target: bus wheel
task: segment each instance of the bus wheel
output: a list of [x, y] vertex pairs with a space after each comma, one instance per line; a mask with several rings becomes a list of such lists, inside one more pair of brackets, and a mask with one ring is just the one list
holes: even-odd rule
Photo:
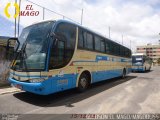
[[126, 69], [123, 69], [122, 78], [124, 79], [126, 76]]
[[88, 88], [89, 84], [89, 76], [87, 74], [83, 73], [82, 73], [79, 79], [78, 86], [78, 88], [77, 88], [79, 92], [83, 92], [84, 91]]

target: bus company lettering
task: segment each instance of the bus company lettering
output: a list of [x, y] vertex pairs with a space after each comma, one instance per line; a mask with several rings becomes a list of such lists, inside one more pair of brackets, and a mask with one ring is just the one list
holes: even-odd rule
[[34, 11], [33, 6], [34, 5], [26, 5], [26, 7], [24, 11], [20, 11], [20, 16], [38, 16], [39, 15], [39, 11]]
[[67, 84], [68, 84], [68, 79], [61, 79], [63, 80], [58, 80], [57, 83], [58, 85]]

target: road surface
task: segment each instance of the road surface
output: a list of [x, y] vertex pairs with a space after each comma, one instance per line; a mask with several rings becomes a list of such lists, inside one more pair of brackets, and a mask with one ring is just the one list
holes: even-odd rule
[[79, 114], [86, 113], [160, 113], [160, 66], [158, 67], [154, 67], [150, 72], [142, 73], [132, 73], [128, 75], [125, 79], [118, 78], [110, 80], [92, 85], [86, 92], [82, 93], [77, 93], [75, 89], [55, 94], [46, 96], [40, 96], [25, 92], [12, 93], [0, 95], [0, 113], [31, 114], [44, 114], [38, 117], [45, 119], [49, 119], [46, 114], [68, 114], [81, 113]]

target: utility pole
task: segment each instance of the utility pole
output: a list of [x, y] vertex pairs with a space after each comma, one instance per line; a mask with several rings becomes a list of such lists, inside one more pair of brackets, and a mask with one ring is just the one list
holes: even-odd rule
[[[16, 38], [16, 34], [17, 28], [16, 30], [17, 27], [16, 18], [15, 16], [15, 30], [14, 35]], [[15, 3], [17, 3], [17, 0], [15, 0]], [[16, 13], [16, 7], [15, 9], [15, 15]]]
[[45, 18], [45, 8], [43, 6], [43, 21]]
[[81, 24], [82, 26], [83, 18], [83, 10], [82, 8], [81, 17]]
[[132, 48], [131, 43], [132, 41], [130, 39], [130, 47], [131, 51], [132, 49], [131, 46]]
[[122, 35], [122, 46], [123, 44], [123, 33]]
[[[159, 41], [159, 46], [160, 44], [160, 39]], [[159, 34], [160, 36], [160, 33]]]
[[[18, 36], [19, 38], [19, 33], [20, 25], [19, 27], [20, 23], [20, 15], [19, 13], [18, 20]], [[19, 9], [21, 12], [20, 8], [21, 10], [21, 0], [19, 0]]]
[[109, 39], [110, 37], [110, 25], [109, 27]]

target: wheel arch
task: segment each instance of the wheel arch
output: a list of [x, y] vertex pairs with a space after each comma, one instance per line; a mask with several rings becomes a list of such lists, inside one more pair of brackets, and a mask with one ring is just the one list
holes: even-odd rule
[[89, 76], [90, 80], [90, 85], [92, 82], [92, 75], [90, 71], [88, 70], [81, 70], [81, 72], [79, 72], [76, 82], [76, 87], [78, 87], [79, 77], [80, 79], [81, 74], [85, 73]]

